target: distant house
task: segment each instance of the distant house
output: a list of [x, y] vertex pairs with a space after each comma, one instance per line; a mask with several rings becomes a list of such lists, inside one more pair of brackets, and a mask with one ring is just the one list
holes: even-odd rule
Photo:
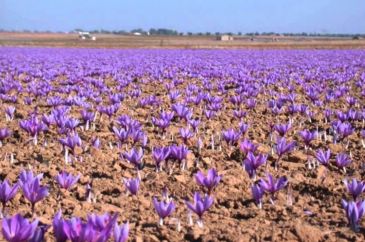
[[90, 36], [92, 35], [88, 32], [78, 32], [79, 36], [80, 39], [83, 40], [89, 40], [87, 39], [92, 40], [96, 40], [96, 37], [94, 36]]
[[133, 32], [133, 35], [137, 36], [141, 36], [143, 34], [139, 32]]
[[233, 36], [229, 35], [220, 35], [222, 36], [218, 36], [217, 39], [217, 40], [222, 41], [233, 41], [234, 40]]

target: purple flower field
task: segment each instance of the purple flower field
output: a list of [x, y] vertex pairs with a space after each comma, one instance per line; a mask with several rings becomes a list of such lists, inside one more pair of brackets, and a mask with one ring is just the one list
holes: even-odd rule
[[2, 240], [14, 242], [33, 241], [83, 242], [124, 241], [326, 241], [365, 241], [365, 50], [237, 50], [81, 49], [0, 47], [0, 189]]

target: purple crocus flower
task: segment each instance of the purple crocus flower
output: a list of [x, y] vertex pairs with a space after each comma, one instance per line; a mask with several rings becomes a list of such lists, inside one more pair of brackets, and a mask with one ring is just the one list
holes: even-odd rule
[[[186, 146], [182, 145], [174, 145], [170, 146], [170, 157], [180, 162], [181, 163], [185, 160], [189, 152], [188, 148]], [[184, 163], [183, 166], [185, 165]]]
[[291, 128], [291, 124], [289, 123], [287, 124], [278, 124], [274, 125], [273, 129], [277, 132], [278, 132], [279, 135], [283, 137], [290, 129]]
[[140, 179], [138, 178], [131, 178], [129, 179], [124, 179], [124, 183], [126, 187], [128, 192], [129, 192], [133, 195], [137, 195], [140, 185]]
[[63, 145], [65, 154], [65, 163], [68, 164], [69, 162], [69, 156], [68, 153], [70, 148], [72, 154], [75, 155], [75, 148], [78, 147], [76, 146], [81, 147], [82, 143], [81, 139], [77, 133], [71, 133], [73, 134], [69, 134], [66, 138], [63, 138], [59, 140], [62, 145]]
[[52, 222], [54, 235], [56, 240], [56, 242], [66, 242], [67, 240], [67, 236], [64, 230], [65, 221], [63, 220], [62, 215], [62, 210], [58, 211], [54, 217]]
[[256, 100], [251, 98], [249, 99], [247, 99], [246, 104], [249, 109], [253, 110], [255, 108], [256, 104]]
[[345, 168], [352, 162], [351, 158], [346, 154], [344, 153], [340, 153], [336, 155], [336, 163], [337, 167], [344, 169], [345, 172], [346, 170]]
[[114, 241], [117, 242], [126, 242], [128, 240], [129, 232], [129, 224], [127, 223], [124, 224], [119, 226], [118, 224], [115, 224], [114, 229]]
[[354, 130], [351, 125], [352, 124], [346, 123], [340, 123], [336, 128], [337, 133], [341, 135], [342, 139], [344, 139], [351, 135], [354, 131]]
[[255, 201], [256, 204], [261, 210], [262, 206], [262, 199], [264, 194], [264, 190], [261, 188], [260, 184], [254, 184], [251, 188], [252, 196]]
[[255, 152], [257, 150], [258, 146], [254, 144], [250, 141], [248, 139], [244, 139], [244, 141], [240, 143], [240, 148], [243, 153], [247, 154], [249, 152]]
[[83, 120], [85, 123], [85, 130], [88, 130], [91, 122], [95, 119], [95, 113], [93, 112], [89, 112], [86, 110], [81, 110], [81, 116]]
[[163, 224], [163, 219], [164, 219], [172, 214], [175, 209], [175, 205], [173, 201], [166, 202], [164, 201], [158, 201], [156, 197], [154, 197], [153, 200], [153, 204], [157, 213], [158, 214], [160, 218], [159, 223], [161, 227]]
[[361, 194], [365, 191], [365, 183], [361, 181], [357, 181], [354, 177], [349, 183], [346, 178], [344, 181], [344, 183], [347, 189], [347, 190], [351, 195], [356, 202], [357, 200]]
[[72, 241], [78, 241], [76, 242], [86, 241], [86, 238], [83, 238], [83, 234], [86, 226], [87, 225], [83, 224], [81, 219], [76, 217], [72, 217], [71, 219], [62, 221], [62, 229], [67, 238], [68, 239]]
[[40, 185], [40, 179], [34, 178], [36, 179], [26, 181], [22, 186], [23, 193], [27, 200], [31, 203], [32, 209], [32, 213], [34, 213], [35, 204], [45, 198], [48, 194], [48, 187]]
[[123, 143], [127, 141], [129, 134], [129, 132], [123, 129], [118, 130], [116, 127], [113, 127], [113, 131], [116, 136], [121, 143]]
[[80, 121], [78, 119], [70, 118], [68, 119], [67, 119], [65, 123], [65, 127], [69, 130], [74, 132], [76, 128], [80, 123]]
[[211, 110], [204, 110], [204, 113], [208, 120], [209, 120], [213, 119], [216, 115], [217, 113], [215, 111]]
[[241, 119], [245, 117], [247, 113], [245, 111], [241, 110], [234, 110], [233, 113], [234, 117], [239, 118], [237, 119]]
[[256, 171], [261, 165], [265, 164], [268, 156], [266, 155], [260, 154], [257, 156], [256, 156], [251, 152], [249, 152], [244, 161], [244, 166], [246, 171], [249, 175], [249, 177], [255, 179], [256, 175]]
[[278, 138], [277, 143], [275, 147], [276, 154], [278, 155], [278, 159], [274, 163], [276, 171], [278, 168], [278, 164], [282, 156], [287, 153], [291, 151], [295, 148], [296, 143], [295, 141], [287, 142], [285, 138]]
[[2, 233], [5, 239], [9, 242], [22, 242], [30, 240], [33, 236], [35, 232], [38, 225], [38, 220], [34, 220], [31, 224], [26, 218], [24, 218], [19, 214], [17, 214], [10, 218], [4, 218], [2, 221]]
[[132, 149], [128, 154], [126, 151], [123, 155], [124, 158], [126, 159], [135, 166], [138, 170], [141, 170], [143, 167], [142, 159], [143, 157], [143, 152], [142, 148], [137, 149], [133, 148]]
[[241, 133], [239, 132], [237, 132], [233, 129], [230, 129], [222, 131], [223, 138], [227, 143], [229, 145], [234, 146], [232, 145], [236, 144], [240, 137]]
[[23, 170], [20, 175], [19, 178], [19, 183], [21, 187], [26, 183], [30, 181], [33, 181], [35, 179], [41, 180], [43, 177], [43, 173], [37, 174], [39, 175], [34, 176], [32, 171], [27, 171]]
[[43, 226], [38, 226], [35, 231], [32, 237], [29, 241], [30, 242], [41, 242], [45, 241], [44, 238], [45, 233], [46, 233], [50, 226], [46, 225], [41, 225]]
[[38, 117], [33, 116], [28, 120], [21, 120], [19, 123], [20, 127], [32, 136], [34, 144], [37, 145], [37, 135], [43, 131], [47, 130], [47, 125], [46, 125], [37, 118]]
[[74, 175], [68, 173], [64, 171], [62, 171], [56, 176], [56, 180], [62, 189], [70, 190], [72, 186], [73, 186], [76, 184], [80, 177], [80, 175], [76, 176], [72, 176]]
[[171, 101], [171, 103], [177, 102], [176, 101], [181, 94], [180, 93], [178, 90], [171, 90], [168, 95]]
[[160, 148], [156, 147], [153, 150], [152, 155], [155, 162], [156, 168], [156, 169], [158, 172], [161, 168], [161, 162], [165, 161], [169, 156], [170, 154], [170, 147], [164, 147]]
[[97, 137], [93, 137], [91, 141], [92, 146], [97, 149], [101, 148], [100, 147], [100, 139]]
[[189, 210], [193, 212], [198, 215], [199, 219], [198, 222], [199, 226], [202, 226], [202, 217], [207, 210], [212, 206], [214, 201], [213, 197], [206, 195], [202, 198], [199, 192], [195, 192], [194, 195], [194, 201], [195, 202], [191, 203], [187, 201], [185, 202]]
[[116, 223], [117, 218], [118, 214], [112, 216], [105, 214], [100, 216], [94, 215], [89, 215], [86, 223], [83, 223], [80, 218], [72, 218], [69, 220], [65, 220], [63, 224], [63, 229], [67, 237], [71, 241], [84, 242], [106, 242], [110, 237], [112, 231]]
[[139, 141], [143, 141], [144, 138], [147, 137], [144, 133], [144, 132], [138, 129], [132, 128], [129, 131], [129, 135], [131, 138], [133, 142], [133, 144], [135, 144]]
[[310, 142], [316, 138], [317, 132], [313, 131], [315, 132], [311, 132], [308, 130], [302, 130], [304, 131], [300, 131], [299, 134], [303, 140], [306, 146], [306, 149], [310, 144]]
[[0, 147], [2, 147], [2, 143], [5, 139], [11, 135], [11, 131], [7, 128], [0, 128]]
[[0, 202], [1, 202], [3, 206], [3, 210], [4, 210], [7, 202], [14, 198], [18, 190], [19, 186], [18, 184], [15, 184], [12, 188], [9, 184], [8, 180], [7, 179], [3, 179], [5, 180], [1, 183], [0, 184]]
[[287, 153], [293, 150], [294, 149], [296, 144], [295, 141], [287, 142], [285, 138], [279, 138], [275, 147], [275, 150], [278, 156], [281, 157], [286, 153]]
[[362, 139], [365, 139], [365, 130], [361, 130], [360, 133]]
[[271, 202], [273, 203], [274, 194], [278, 191], [282, 189], [286, 186], [288, 182], [287, 178], [283, 176], [276, 180], [271, 174], [267, 173], [266, 176], [267, 177], [266, 181], [262, 179], [260, 179], [259, 184], [262, 189], [271, 194]]
[[165, 132], [165, 130], [169, 127], [170, 123], [170, 120], [160, 119], [153, 117], [151, 119], [153, 124], [158, 127], [163, 131], [161, 132]]
[[14, 119], [15, 107], [11, 106], [7, 106], [5, 109], [5, 113], [7, 121], [10, 121]]
[[187, 144], [187, 141], [191, 138], [193, 137], [193, 132], [190, 132], [192, 131], [188, 128], [180, 128], [179, 131], [180, 135], [182, 138], [185, 144]]
[[348, 201], [342, 199], [342, 206], [344, 209], [346, 213], [347, 218], [350, 226], [353, 231], [358, 232], [359, 232], [359, 224], [360, 220], [364, 214], [365, 210], [365, 201], [358, 201], [356, 202], [352, 201], [348, 202]]
[[176, 114], [179, 118], [187, 120], [189, 120], [192, 114], [191, 110], [186, 106], [183, 104], [176, 103], [178, 104], [172, 104], [172, 109]]
[[77, 133], [76, 133], [68, 135], [66, 138], [64, 138], [60, 139], [60, 143], [64, 146], [67, 147], [74, 153], [76, 147], [82, 145], [82, 143], [81, 139]]
[[214, 168], [212, 168], [208, 170], [207, 176], [206, 176], [200, 171], [199, 170], [195, 176], [196, 182], [207, 189], [209, 194], [210, 194], [219, 183], [222, 177], [223, 176], [219, 176], [217, 172]]
[[247, 131], [249, 127], [249, 125], [244, 123], [240, 123], [239, 126], [239, 130], [242, 135], [244, 135]]
[[321, 149], [320, 149], [316, 152], [315, 156], [318, 161], [319, 162], [323, 165], [327, 167], [329, 164], [329, 163], [331, 152], [329, 149], [326, 151], [325, 151]]
[[188, 123], [189, 123], [189, 125], [193, 128], [194, 132], [197, 132], [198, 131], [198, 127], [200, 123], [200, 120], [192, 119], [190, 119]]

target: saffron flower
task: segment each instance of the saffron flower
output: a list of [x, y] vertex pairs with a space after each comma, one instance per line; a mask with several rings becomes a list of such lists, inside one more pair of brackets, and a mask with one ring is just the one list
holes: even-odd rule
[[62, 188], [66, 190], [70, 190], [72, 186], [73, 187], [76, 184], [80, 177], [80, 175], [76, 176], [72, 176], [74, 175], [68, 173], [64, 171], [62, 171], [56, 176], [56, 180], [60, 186]]
[[15, 196], [18, 190], [19, 186], [18, 184], [15, 184], [12, 188], [9, 184], [8, 180], [6, 179], [1, 183], [0, 184], [0, 202], [2, 203], [3, 209], [4, 211], [7, 202], [13, 199]]
[[350, 158], [347, 154], [343, 153], [340, 153], [336, 155], [336, 165], [338, 168], [342, 168], [346, 173], [346, 167], [352, 162]]
[[133, 195], [137, 195], [140, 185], [140, 179], [138, 178], [132, 178], [128, 179], [124, 179], [124, 183], [127, 189], [127, 191]]
[[233, 129], [230, 129], [222, 131], [223, 138], [227, 143], [228, 145], [232, 146], [236, 144], [239, 139], [241, 135], [241, 133], [239, 132], [237, 132]]
[[117, 242], [124, 242], [128, 240], [129, 232], [129, 224], [127, 223], [124, 224], [119, 226], [118, 224], [115, 224], [114, 229], [114, 241]]
[[5, 139], [11, 135], [11, 131], [7, 128], [0, 128], [0, 147], [2, 147], [2, 143]]
[[331, 153], [329, 149], [326, 151], [325, 151], [321, 149], [320, 149], [316, 152], [315, 156], [318, 161], [319, 162], [323, 165], [327, 167], [329, 164], [330, 157]]
[[188, 141], [188, 140], [193, 137], [193, 132], [190, 132], [192, 131], [188, 128], [180, 128], [179, 131], [180, 135], [186, 145]]
[[254, 144], [250, 141], [248, 139], [244, 139], [244, 141], [240, 143], [240, 148], [243, 153], [246, 154], [249, 152], [253, 152], [252, 153], [256, 151], [258, 147], [258, 146]]
[[193, 203], [186, 201], [186, 204], [189, 210], [193, 212], [198, 215], [199, 219], [198, 221], [198, 225], [201, 227], [203, 226], [202, 219], [203, 216], [206, 211], [212, 206], [214, 201], [213, 197], [206, 195], [203, 197], [198, 193], [200, 192], [195, 192], [194, 195], [194, 201]]
[[349, 202], [345, 200], [342, 200], [342, 206], [344, 209], [346, 213], [347, 218], [350, 226], [353, 231], [358, 232], [359, 232], [360, 228], [359, 223], [361, 219], [364, 214], [365, 210], [365, 201], [356, 201], [358, 202], [351, 201]]
[[251, 188], [252, 196], [255, 201], [256, 204], [261, 210], [262, 206], [262, 199], [265, 191], [264, 191], [260, 185], [261, 184], [253, 184]]
[[74, 134], [69, 135], [65, 138], [60, 139], [60, 143], [63, 145], [65, 154], [65, 163], [68, 164], [69, 162], [69, 155], [68, 157], [69, 149], [74, 156], [76, 147], [80, 147], [82, 144], [82, 143], [81, 139], [77, 133], [72, 133]]
[[57, 212], [52, 221], [53, 230], [56, 241], [57, 242], [66, 242], [67, 240], [67, 236], [64, 230], [65, 222], [65, 221], [62, 217], [62, 212], [61, 210]]
[[161, 169], [161, 163], [167, 159], [169, 157], [170, 153], [170, 148], [168, 147], [164, 147], [160, 148], [156, 147], [153, 150], [152, 155], [155, 162], [156, 170], [156, 171], [160, 171]]
[[309, 146], [311, 142], [311, 141], [315, 139], [317, 135], [317, 132], [313, 131], [315, 132], [311, 132], [308, 130], [302, 130], [304, 131], [300, 131], [299, 134], [303, 140], [306, 146], [305, 148], [307, 149]]
[[273, 129], [281, 136], [283, 137], [290, 129], [291, 128], [291, 124], [289, 123], [287, 124], [278, 124], [274, 125]]
[[266, 161], [268, 156], [266, 155], [260, 154], [257, 156], [256, 156], [251, 152], [249, 152], [244, 161], [244, 164], [243, 164], [247, 173], [248, 173], [250, 178], [255, 179], [256, 175], [256, 170], [261, 166], [266, 163]]
[[276, 154], [278, 155], [278, 159], [274, 163], [276, 171], [278, 168], [278, 164], [282, 156], [287, 153], [293, 150], [294, 149], [296, 144], [295, 141], [287, 142], [285, 138], [279, 138], [275, 147]]
[[30, 240], [33, 236], [35, 232], [38, 225], [38, 220], [34, 220], [31, 224], [26, 218], [24, 218], [19, 214], [17, 214], [10, 218], [4, 218], [2, 221], [2, 233], [5, 239], [9, 242], [21, 242]]
[[200, 170], [195, 176], [196, 182], [203, 187], [205, 187], [208, 191], [209, 194], [217, 187], [222, 177], [223, 176], [219, 176], [217, 172], [214, 168], [212, 168], [208, 170], [207, 176], [205, 176]]
[[360, 196], [365, 190], [365, 183], [361, 181], [357, 181], [354, 177], [351, 182], [347, 181], [347, 179], [344, 180], [344, 183], [347, 189], [347, 190], [351, 195], [356, 202]]
[[43, 177], [43, 173], [37, 174], [39, 175], [34, 176], [32, 171], [27, 171], [23, 170], [20, 175], [19, 178], [19, 182], [20, 186], [24, 186], [22, 185], [30, 181], [33, 181], [35, 179], [41, 180]]
[[171, 215], [175, 209], [175, 205], [173, 201], [167, 201], [169, 202], [162, 201], [158, 201], [156, 197], [154, 197], [153, 200], [153, 204], [157, 213], [158, 214], [160, 218], [159, 223], [161, 227], [163, 224], [163, 220], [167, 217]]
[[35, 179], [27, 181], [24, 183], [23, 183], [22, 187], [23, 193], [25, 197], [31, 204], [32, 213], [34, 213], [35, 205], [38, 202], [45, 198], [48, 194], [48, 187], [40, 185], [40, 180], [36, 178]]
[[187, 156], [189, 152], [188, 148], [186, 146], [182, 145], [176, 146], [178, 145], [173, 145], [171, 146], [170, 147], [170, 153], [169, 157], [178, 161], [182, 164], [182, 169], [186, 168], [185, 167], [185, 162], [184, 162], [187, 157]]
[[141, 170], [143, 167], [142, 159], [143, 157], [143, 152], [142, 148], [137, 149], [133, 148], [132, 149], [129, 153], [125, 152], [123, 155], [123, 157], [129, 161], [131, 163], [139, 170]]
[[267, 192], [270, 193], [270, 201], [273, 203], [275, 193], [287, 186], [288, 182], [287, 178], [283, 176], [278, 179], [275, 179], [271, 174], [267, 173], [266, 176], [266, 180], [262, 179], [260, 179], [259, 184], [262, 189]]

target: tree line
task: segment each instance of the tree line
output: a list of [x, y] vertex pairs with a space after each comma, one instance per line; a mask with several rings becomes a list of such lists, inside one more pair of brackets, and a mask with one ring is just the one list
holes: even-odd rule
[[[137, 33], [141, 35], [154, 35], [181, 36], [185, 35], [190, 36], [211, 36], [213, 35], [218, 36], [222, 35], [241, 36], [243, 35], [248, 36], [285, 36], [311, 37], [351, 37], [355, 39], [360, 37], [364, 38], [365, 34], [356, 33], [352, 34], [336, 33], [309, 33], [305, 32], [297, 33], [288, 33], [266, 32], [251, 32], [247, 33], [237, 32], [236, 33], [232, 32], [180, 32], [176, 30], [172, 29], [164, 28], [150, 28], [149, 30], [145, 30], [141, 28], [137, 28], [130, 30], [108, 30], [104, 29], [92, 30], [88, 30], [78, 28], [69, 32], [89, 32], [95, 34], [107, 34], [126, 35], [135, 34]], [[48, 31], [26, 30], [8, 30], [0, 29], [0, 32], [16, 32], [39, 33], [60, 33], [60, 31]]]

